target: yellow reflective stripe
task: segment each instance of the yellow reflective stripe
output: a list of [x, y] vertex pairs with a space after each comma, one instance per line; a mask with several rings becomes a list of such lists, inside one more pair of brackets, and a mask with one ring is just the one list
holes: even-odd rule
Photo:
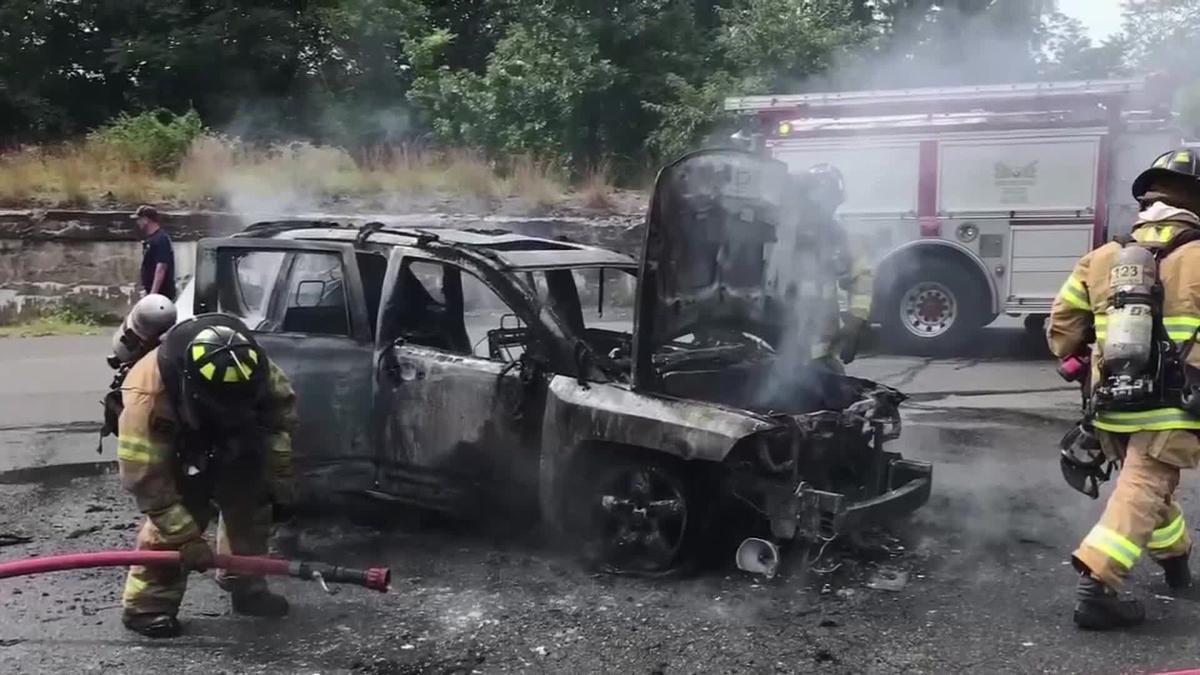
[[1099, 550], [1127, 569], [1131, 569], [1141, 554], [1141, 549], [1128, 539], [1116, 532], [1101, 525], [1096, 525], [1084, 539], [1083, 543]]
[[869, 311], [872, 303], [872, 299], [870, 295], [852, 295], [850, 299], [850, 308], [853, 310]]
[[183, 505], [177, 503], [168, 508], [160, 515], [154, 519], [156, 525], [164, 535], [169, 537], [178, 535], [194, 526], [194, 521], [191, 515]]
[[1163, 318], [1164, 324], [1171, 325], [1176, 325], [1184, 327], [1200, 328], [1200, 317], [1184, 315], [1168, 315]]
[[1090, 309], [1087, 290], [1081, 282], [1072, 274], [1064, 283], [1060, 289], [1059, 296], [1065, 303], [1074, 308], [1084, 310]]
[[160, 454], [161, 446], [151, 442], [147, 439], [134, 436], [120, 436], [118, 440], [117, 455], [120, 460], [145, 464], [153, 463]]
[[1164, 408], [1147, 411], [1129, 412], [1102, 411], [1097, 413], [1094, 423], [1097, 428], [1114, 433], [1130, 433], [1140, 431], [1157, 431], [1175, 429], [1200, 429], [1200, 420], [1177, 408]]
[[1186, 528], [1184, 518], [1181, 512], [1171, 523], [1161, 528], [1154, 530], [1147, 546], [1148, 549], [1156, 550], [1167, 549], [1176, 544], [1184, 536]]
[[1200, 318], [1189, 316], [1166, 316], [1163, 320], [1164, 326], [1167, 330], [1170, 338], [1174, 341], [1185, 341], [1191, 339], [1200, 327]]
[[123, 592], [124, 599], [131, 599], [145, 592], [149, 585], [149, 581], [131, 573], [127, 575], [126, 582]]
[[1166, 243], [1175, 235], [1175, 227], [1170, 225], [1159, 225], [1157, 226], [1144, 226], [1139, 228], [1133, 232], [1133, 238], [1137, 241], [1143, 243]]

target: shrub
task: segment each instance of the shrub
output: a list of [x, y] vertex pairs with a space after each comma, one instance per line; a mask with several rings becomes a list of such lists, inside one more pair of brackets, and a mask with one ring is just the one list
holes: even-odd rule
[[124, 114], [88, 135], [90, 142], [113, 149], [126, 159], [143, 165], [159, 172], [167, 173], [176, 170], [192, 144], [205, 130], [199, 115], [194, 110], [177, 116], [169, 111], [159, 110], [132, 115]]

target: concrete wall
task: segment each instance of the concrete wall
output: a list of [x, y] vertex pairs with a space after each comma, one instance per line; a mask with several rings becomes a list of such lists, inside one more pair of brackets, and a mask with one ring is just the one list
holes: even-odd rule
[[[118, 319], [139, 296], [140, 242], [128, 212], [43, 211], [0, 211], [0, 325], [41, 313], [47, 305], [65, 303]], [[348, 216], [325, 214], [308, 214], [299, 217], [324, 220], [359, 221], [379, 220], [400, 225], [502, 229], [548, 238], [566, 237], [574, 241], [617, 250], [636, 256], [642, 244], [640, 218], [632, 217], [596, 220], [579, 218], [539, 219], [488, 217], [465, 217], [433, 214]], [[237, 215], [221, 213], [166, 213], [163, 222], [174, 241], [179, 289], [194, 272], [196, 241], [206, 237], [224, 236], [242, 229], [245, 224]]]

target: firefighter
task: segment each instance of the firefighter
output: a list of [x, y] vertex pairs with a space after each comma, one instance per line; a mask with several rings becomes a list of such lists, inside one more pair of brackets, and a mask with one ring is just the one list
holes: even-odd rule
[[[266, 553], [271, 524], [292, 502], [291, 430], [295, 423], [294, 393], [288, 379], [267, 357], [239, 320], [220, 314], [206, 314], [181, 322], [165, 334], [160, 345], [136, 362], [121, 385], [123, 409], [119, 416], [118, 455], [121, 485], [134, 495], [138, 508], [148, 516], [137, 537], [137, 549], [179, 550], [180, 568], [131, 567], [123, 593], [123, 624], [130, 630], [154, 638], [174, 637], [182, 631], [176, 616], [184, 594], [188, 571], [204, 571], [214, 564], [214, 553], [203, 534], [209, 522], [219, 515], [217, 552], [259, 556]], [[217, 573], [217, 584], [230, 593], [234, 612], [245, 615], [282, 617], [289, 609], [286, 599], [269, 591], [263, 578]]]
[[844, 180], [839, 170], [830, 164], [816, 164], [800, 175], [799, 180], [808, 211], [805, 217], [811, 221], [823, 259], [830, 264], [830, 271], [836, 284], [849, 295], [849, 312], [842, 316], [836, 309], [829, 312], [828, 325], [818, 329], [818, 338], [812, 346], [812, 359], [839, 373], [844, 372], [844, 365], [855, 361], [861, 341], [869, 326], [873, 288], [873, 273], [861, 256], [852, 250], [846, 233], [835, 213], [845, 199]]
[[1091, 352], [1089, 422], [1099, 438], [1088, 442], [1089, 433], [1075, 434], [1074, 449], [1064, 442], [1063, 473], [1076, 489], [1089, 480], [1093, 498], [1096, 484], [1107, 478], [1106, 464], [1118, 461], [1122, 470], [1101, 518], [1075, 550], [1071, 560], [1079, 575], [1074, 620], [1081, 628], [1099, 630], [1132, 626], [1144, 621], [1144, 609], [1139, 601], [1119, 597], [1118, 591], [1133, 565], [1145, 552], [1161, 566], [1170, 589], [1181, 590], [1192, 585], [1188, 562], [1191, 543], [1182, 511], [1173, 497], [1183, 468], [1195, 468], [1200, 457], [1199, 379], [1200, 351], [1193, 349], [1200, 323], [1200, 251], [1200, 168], [1195, 152], [1186, 149], [1164, 153], [1132, 185], [1141, 210], [1130, 237], [1111, 242], [1082, 257], [1056, 297], [1047, 331], [1050, 350], [1060, 358]]

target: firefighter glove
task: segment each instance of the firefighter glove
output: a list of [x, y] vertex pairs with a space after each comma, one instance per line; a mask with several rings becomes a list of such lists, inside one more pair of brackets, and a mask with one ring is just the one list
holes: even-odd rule
[[863, 337], [867, 331], [868, 322], [858, 317], [848, 316], [843, 320], [843, 327], [840, 339], [840, 349], [839, 358], [845, 364], [850, 364], [855, 360]]
[[203, 572], [215, 565], [215, 556], [207, 541], [202, 538], [197, 538], [188, 541], [181, 546], [179, 552], [181, 566], [185, 572], [195, 571]]

